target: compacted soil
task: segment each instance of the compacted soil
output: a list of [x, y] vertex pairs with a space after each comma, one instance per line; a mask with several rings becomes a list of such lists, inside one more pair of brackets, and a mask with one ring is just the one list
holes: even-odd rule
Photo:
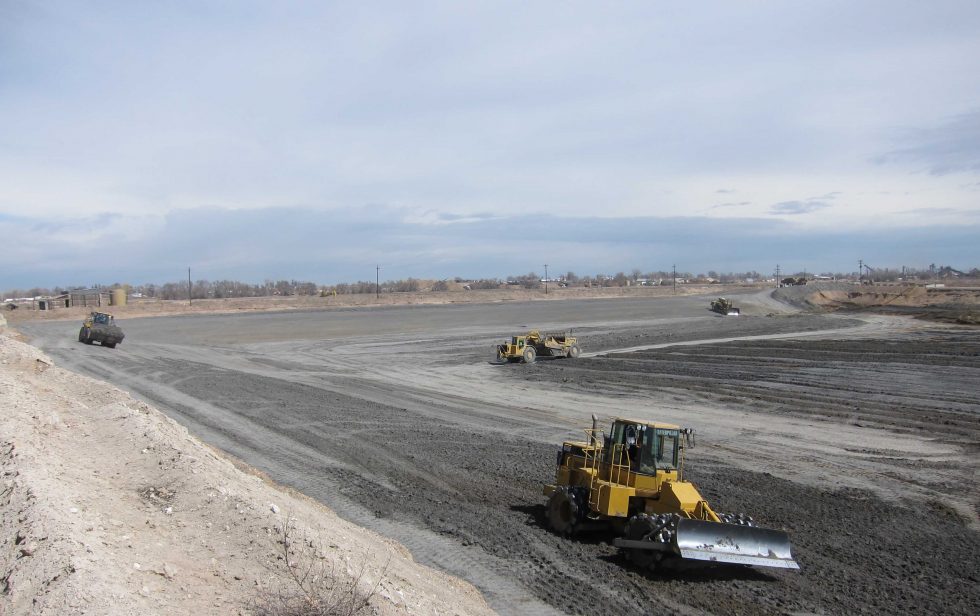
[[289, 606], [302, 592], [289, 574], [285, 548], [289, 542], [289, 562], [297, 572], [313, 571], [306, 586], [338, 608], [337, 614], [448, 614], [492, 613], [472, 585], [415, 563], [403, 546], [344, 521], [313, 500], [275, 485], [189, 435], [187, 430], [152, 407], [107, 384], [58, 367], [50, 357], [0, 331], [0, 475], [0, 614], [244, 614], [263, 607], [273, 611]]
[[[709, 297], [604, 299], [455, 306], [424, 306], [276, 314], [158, 318], [121, 322], [127, 341], [114, 350], [75, 343], [75, 323], [22, 324], [21, 329], [59, 363], [116, 384], [155, 405], [199, 437], [283, 483], [323, 503], [342, 517], [398, 541], [419, 561], [471, 581], [501, 614], [648, 614], [893, 613], [909, 609], [972, 614], [980, 603], [980, 532], [977, 483], [980, 424], [980, 335], [975, 328], [932, 325], [900, 317], [808, 314], [776, 301], [767, 292], [735, 296], [744, 317], [723, 317], [707, 311]], [[697, 429], [697, 446], [688, 452], [685, 470], [717, 511], [751, 513], [761, 525], [787, 530], [802, 571], [723, 567], [654, 574], [631, 569], [602, 533], [568, 541], [545, 527], [542, 486], [553, 479], [555, 452], [564, 438], [580, 438], [592, 412], [606, 421], [618, 415], [677, 423]], [[498, 365], [490, 359], [495, 341], [528, 328], [575, 331], [585, 351], [581, 359]]]

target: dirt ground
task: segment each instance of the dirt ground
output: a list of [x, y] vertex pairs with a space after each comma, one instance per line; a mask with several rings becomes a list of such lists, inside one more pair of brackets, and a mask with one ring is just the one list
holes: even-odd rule
[[155, 316], [232, 314], [270, 312], [345, 309], [370, 307], [460, 304], [479, 304], [504, 302], [553, 301], [577, 299], [644, 298], [697, 295], [707, 293], [736, 293], [762, 289], [760, 284], [706, 285], [684, 284], [676, 288], [664, 286], [600, 287], [551, 287], [546, 295], [543, 289], [532, 290], [517, 287], [496, 289], [463, 290], [456, 284], [456, 291], [438, 291], [384, 293], [377, 297], [373, 293], [318, 296], [278, 296], [237, 298], [181, 300], [161, 300], [153, 298], [130, 298], [127, 304], [119, 306], [79, 306], [37, 311], [30, 303], [20, 304], [13, 311], [4, 303], [0, 309], [10, 323], [59, 320], [81, 320], [93, 310], [108, 312], [121, 319]]
[[[890, 613], [915, 609], [972, 615], [979, 604], [980, 525], [978, 515], [980, 334], [975, 327], [946, 326], [886, 315], [804, 313], [761, 292], [735, 296], [744, 317], [721, 317], [707, 311], [707, 297], [642, 297], [469, 305], [368, 308], [212, 317], [190, 316], [123, 321], [127, 341], [115, 350], [77, 344], [74, 322], [22, 324], [19, 328], [62, 365], [102, 378], [158, 406], [195, 435], [333, 509], [338, 515], [402, 543], [417, 560], [472, 582], [498, 612], [510, 614], [589, 613], [650, 614]], [[555, 451], [563, 438], [579, 438], [591, 412], [607, 418], [620, 415], [679, 423], [698, 429], [698, 445], [688, 456], [687, 473], [717, 510], [750, 513], [763, 525], [788, 530], [802, 572], [722, 567], [683, 573], [650, 574], [632, 570], [603, 535], [564, 540], [544, 528], [542, 485], [553, 478]], [[583, 359], [500, 365], [489, 362], [493, 342], [525, 328], [573, 329], [587, 351]]]
[[0, 614], [240, 614], [257, 605], [282, 605], [263, 598], [297, 589], [287, 578], [281, 532], [286, 524], [293, 547], [290, 561], [329, 575], [324, 594], [339, 600], [353, 592], [368, 599], [371, 612], [382, 614], [449, 614], [492, 613], [471, 585], [415, 563], [403, 546], [344, 521], [317, 502], [274, 485], [253, 472], [244, 472], [220, 453], [190, 436], [187, 430], [152, 407], [107, 384], [58, 368], [48, 356], [0, 331], [0, 471], [3, 479], [0, 513]]

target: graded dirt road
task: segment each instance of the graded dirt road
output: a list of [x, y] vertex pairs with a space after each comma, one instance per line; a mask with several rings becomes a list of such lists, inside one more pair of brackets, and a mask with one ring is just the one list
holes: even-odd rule
[[[950, 613], [972, 613], [979, 603], [978, 442], [980, 435], [980, 335], [976, 329], [935, 326], [897, 317], [847, 318], [802, 314], [758, 293], [736, 298], [745, 317], [723, 318], [707, 311], [707, 297], [504, 303], [143, 319], [122, 322], [127, 341], [113, 350], [76, 343], [77, 323], [49, 322], [18, 327], [62, 365], [107, 380], [156, 404], [203, 439], [332, 507], [342, 516], [399, 540], [422, 562], [472, 581], [501, 613], [886, 613], [917, 607]], [[717, 510], [750, 512], [763, 525], [789, 530], [803, 572], [733, 569], [655, 575], [632, 570], [602, 536], [565, 541], [544, 528], [542, 485], [553, 478], [554, 451], [563, 438], [579, 438], [592, 413], [671, 421], [698, 429], [698, 447], [688, 453], [687, 472]], [[533, 366], [491, 364], [491, 344], [530, 327], [551, 330], [573, 328], [587, 352], [632, 350], [576, 360], [540, 361]]]

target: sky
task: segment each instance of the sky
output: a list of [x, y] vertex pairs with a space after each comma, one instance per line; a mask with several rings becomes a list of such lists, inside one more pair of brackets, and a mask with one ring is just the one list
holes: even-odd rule
[[683, 271], [855, 271], [859, 259], [878, 267], [980, 266], [980, 10], [978, 2], [507, 2], [253, 2], [241, 0], [152, 3], [0, 0], [0, 289], [178, 281], [191, 266], [195, 279], [298, 279], [326, 283], [372, 279], [379, 264], [384, 278], [500, 277], [544, 270], [584, 274], [677, 269]]

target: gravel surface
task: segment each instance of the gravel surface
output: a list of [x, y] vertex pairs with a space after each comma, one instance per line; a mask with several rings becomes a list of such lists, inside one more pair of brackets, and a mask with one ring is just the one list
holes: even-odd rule
[[[65, 335], [75, 324], [39, 324], [26, 329], [51, 355], [151, 400], [201, 437], [329, 506], [342, 516], [401, 541], [420, 560], [472, 581], [501, 613], [886, 613], [918, 608], [971, 615], [979, 601], [977, 577], [980, 536], [977, 529], [978, 342], [968, 330], [927, 327], [907, 319], [799, 314], [763, 294], [735, 296], [746, 317], [723, 317], [707, 311], [708, 297], [576, 301], [139, 320], [122, 323], [127, 343], [113, 351], [81, 346]], [[717, 510], [750, 513], [763, 525], [788, 530], [803, 572], [734, 568], [654, 575], [631, 570], [601, 534], [569, 542], [544, 528], [542, 485], [553, 479], [555, 450], [563, 438], [578, 438], [592, 411], [605, 418], [619, 414], [691, 425], [699, 430], [698, 446], [688, 458], [688, 474]], [[656, 348], [589, 358], [500, 365], [489, 362], [493, 342], [526, 327], [573, 328], [588, 354], [640, 347]]]

